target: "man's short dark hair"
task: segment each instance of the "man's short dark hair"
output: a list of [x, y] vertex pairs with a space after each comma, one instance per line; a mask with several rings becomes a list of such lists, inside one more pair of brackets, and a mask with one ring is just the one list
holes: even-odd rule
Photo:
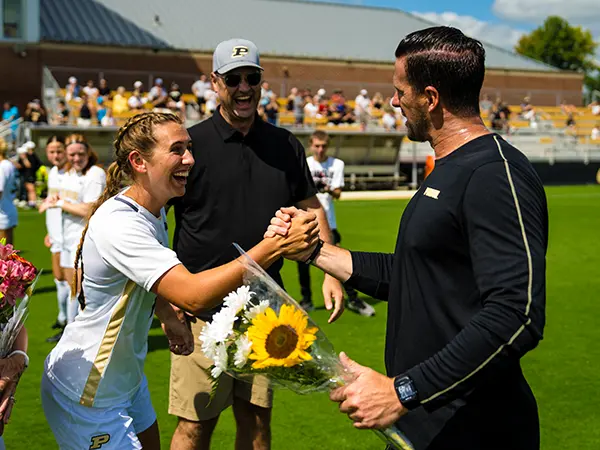
[[399, 44], [395, 53], [396, 58], [406, 57], [405, 67], [408, 83], [419, 93], [423, 93], [426, 86], [433, 86], [438, 90], [443, 104], [451, 113], [462, 116], [468, 116], [479, 115], [479, 97], [485, 74], [485, 51], [481, 42], [466, 36], [456, 28], [444, 26], [438, 26], [416, 31], [406, 36]]
[[328, 145], [329, 141], [329, 137], [328, 133], [322, 130], [316, 130], [311, 134], [310, 139], [310, 144], [312, 144], [313, 140], [316, 139], [323, 141], [325, 141]]

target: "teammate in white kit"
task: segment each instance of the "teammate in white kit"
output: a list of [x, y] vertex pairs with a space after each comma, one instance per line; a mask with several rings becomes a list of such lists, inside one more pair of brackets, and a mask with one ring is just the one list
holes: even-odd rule
[[13, 203], [16, 196], [17, 188], [16, 179], [17, 181], [17, 172], [15, 166], [6, 158], [7, 146], [3, 139], [0, 146], [0, 239], [5, 238], [7, 244], [13, 244], [13, 230], [16, 226], [18, 221], [18, 216], [16, 207]]
[[[326, 214], [333, 237], [333, 244], [338, 245], [341, 241], [341, 236], [338, 230], [334, 205], [334, 199], [340, 198], [344, 184], [344, 171], [345, 165], [342, 160], [327, 155], [329, 143], [329, 136], [324, 130], [316, 130], [311, 136], [309, 141], [312, 154], [307, 160], [308, 166], [318, 191], [317, 196]], [[313, 310], [312, 295], [310, 277], [310, 265], [298, 263], [298, 268], [302, 299], [300, 305], [307, 311]], [[375, 309], [358, 297], [358, 292], [351, 287], [344, 285], [348, 297], [347, 302], [347, 308], [364, 316], [375, 316]]]
[[[83, 280], [79, 299], [82, 309], [75, 321], [67, 325], [62, 338], [47, 358], [42, 383], [42, 402], [46, 417], [61, 449], [158, 449], [160, 445], [158, 428], [143, 369], [147, 348], [148, 332], [155, 312], [163, 324], [173, 353], [188, 354], [193, 350], [194, 336], [178, 318], [169, 302], [192, 314], [217, 305], [230, 292], [242, 284], [244, 267], [236, 260], [216, 268], [195, 274], [189, 273], [169, 247], [164, 207], [170, 198], [184, 195], [188, 173], [194, 161], [189, 149], [190, 138], [180, 119], [173, 114], [143, 113], [132, 118], [121, 128], [115, 142], [116, 160], [109, 168], [106, 188], [93, 208], [76, 255], [77, 263], [81, 257]], [[262, 266], [267, 267], [283, 255], [306, 259], [318, 244], [318, 228], [315, 215], [302, 212], [286, 237], [265, 238], [247, 253]], [[121, 189], [127, 180], [131, 187]]]
[[86, 219], [91, 210], [93, 205], [101, 195], [106, 185], [106, 175], [103, 169], [97, 166], [98, 157], [82, 134], [72, 134], [65, 139], [65, 145], [67, 160], [64, 177], [62, 177], [60, 194], [48, 200], [48, 208], [60, 207], [62, 218], [62, 245], [60, 251], [60, 266], [62, 267], [65, 278], [70, 284], [72, 295], [67, 303], [67, 323], [72, 322], [78, 312], [78, 304], [75, 298], [80, 287], [73, 281], [75, 276], [75, 254], [86, 224]]
[[60, 136], [51, 136], [48, 140], [46, 146], [47, 160], [53, 165], [48, 174], [48, 193], [46, 198], [39, 208], [39, 213], [46, 213], [46, 222], [47, 234], [44, 241], [46, 246], [50, 249], [52, 257], [52, 269], [57, 292], [58, 314], [56, 321], [52, 328], [61, 330], [56, 334], [47, 339], [48, 342], [56, 342], [62, 334], [62, 330], [67, 323], [67, 306], [70, 295], [70, 285], [60, 264], [60, 255], [63, 240], [62, 225], [62, 210], [58, 207], [49, 207], [55, 204], [57, 200], [61, 198], [62, 184], [66, 173], [65, 168], [67, 161], [64, 138]]

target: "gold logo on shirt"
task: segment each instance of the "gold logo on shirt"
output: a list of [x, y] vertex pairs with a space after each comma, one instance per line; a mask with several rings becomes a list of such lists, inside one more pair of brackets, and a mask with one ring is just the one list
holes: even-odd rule
[[93, 436], [91, 439], [92, 444], [90, 445], [89, 450], [91, 450], [100, 449], [102, 446], [110, 441], [110, 435], [108, 434], [101, 434], [103, 435]]
[[440, 191], [436, 189], [429, 187], [427, 187], [423, 195], [437, 200], [440, 193]]

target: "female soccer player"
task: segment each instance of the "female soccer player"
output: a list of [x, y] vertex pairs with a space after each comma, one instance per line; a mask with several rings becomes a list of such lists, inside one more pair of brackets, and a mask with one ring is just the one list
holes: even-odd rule
[[13, 230], [17, 224], [18, 216], [16, 207], [13, 203], [16, 196], [17, 186], [16, 182], [17, 176], [17, 172], [15, 166], [6, 157], [6, 153], [8, 148], [6, 142], [2, 139], [0, 142], [0, 238], [6, 239], [6, 244], [13, 244]]
[[[169, 247], [164, 206], [172, 198], [185, 194], [186, 179], [194, 160], [189, 150], [190, 138], [177, 115], [160, 113], [143, 113], [132, 118], [121, 128], [115, 141], [116, 160], [109, 168], [106, 188], [93, 208], [76, 255], [83, 273], [82, 289], [79, 298], [82, 310], [74, 322], [68, 324], [61, 339], [47, 359], [42, 385], [42, 400], [47, 419], [61, 449], [101, 448], [105, 449], [159, 449], [159, 432], [143, 369], [149, 329], [155, 312], [168, 332], [182, 338], [180, 347], [172, 346], [174, 353], [188, 354], [192, 351], [194, 338], [186, 326], [180, 321], [169, 303], [191, 313], [214, 307], [243, 281], [243, 266], [236, 260], [217, 268], [195, 274], [189, 273]], [[316, 215], [305, 213], [297, 217], [286, 237], [267, 238], [248, 251], [249, 255], [264, 268], [282, 256], [310, 255], [319, 240]]]
[[65, 168], [67, 161], [65, 146], [65, 141], [63, 137], [54, 135], [49, 138], [46, 145], [46, 156], [52, 167], [48, 175], [48, 195], [39, 208], [39, 213], [46, 213], [46, 222], [47, 234], [44, 241], [46, 246], [50, 249], [52, 260], [52, 269], [57, 292], [58, 308], [58, 315], [53, 328], [60, 329], [59, 333], [46, 340], [50, 342], [57, 342], [67, 321], [67, 306], [71, 290], [63, 269], [60, 264], [60, 254], [62, 247], [63, 236], [62, 229], [62, 210], [57, 207], [52, 207], [61, 196], [62, 184], [66, 174]]
[[[72, 134], [65, 139], [65, 145], [67, 160], [64, 177], [62, 178], [60, 194], [48, 200], [48, 208], [56, 207], [60, 208], [62, 216], [62, 246], [60, 250], [60, 266], [63, 270], [65, 279], [70, 283], [70, 287], [74, 298], [80, 287], [74, 282], [75, 276], [74, 264], [76, 251], [78, 246], [89, 214], [94, 204], [100, 197], [106, 185], [106, 175], [103, 169], [97, 166], [98, 157], [82, 134]], [[67, 303], [67, 322], [69, 323], [73, 321], [78, 312], [78, 303], [72, 298]]]

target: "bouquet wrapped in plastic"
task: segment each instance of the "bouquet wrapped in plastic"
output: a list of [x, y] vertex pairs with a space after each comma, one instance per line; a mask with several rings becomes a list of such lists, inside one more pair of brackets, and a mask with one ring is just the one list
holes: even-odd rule
[[[209, 371], [215, 387], [221, 374], [225, 373], [247, 382], [253, 375], [265, 375], [275, 387], [283, 387], [300, 394], [330, 390], [345, 384], [348, 377], [332, 345], [325, 335], [300, 306], [258, 265], [238, 246], [234, 244], [244, 257], [245, 272], [244, 285], [225, 297], [223, 307], [203, 329], [200, 336], [203, 353], [214, 362]], [[397, 449], [406, 450], [414, 448], [398, 429], [393, 426], [384, 430], [373, 430], [389, 445]]]
[[15, 341], [27, 317], [29, 300], [40, 274], [30, 262], [19, 256], [11, 244], [6, 244], [3, 238], [0, 242], [0, 358], [6, 357], [11, 351]]

